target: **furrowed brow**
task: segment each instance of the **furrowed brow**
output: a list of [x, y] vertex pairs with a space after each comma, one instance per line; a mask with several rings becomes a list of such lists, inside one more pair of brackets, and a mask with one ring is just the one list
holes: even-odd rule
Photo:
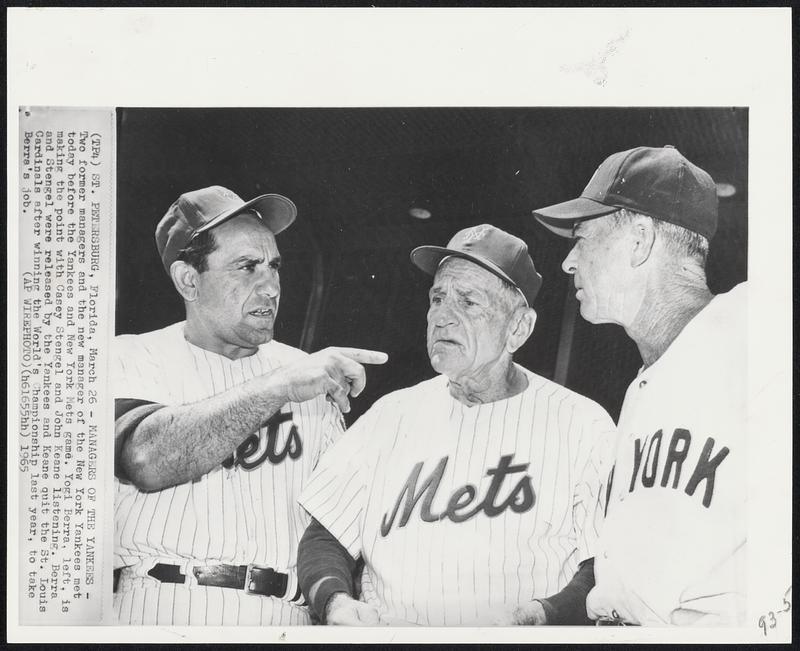
[[478, 289], [456, 289], [456, 293], [457, 293], [459, 297], [471, 300], [480, 300], [485, 299], [487, 293]]
[[231, 261], [231, 265], [237, 265], [245, 263], [260, 263], [264, 261], [263, 257], [252, 255], [243, 255], [238, 257]]

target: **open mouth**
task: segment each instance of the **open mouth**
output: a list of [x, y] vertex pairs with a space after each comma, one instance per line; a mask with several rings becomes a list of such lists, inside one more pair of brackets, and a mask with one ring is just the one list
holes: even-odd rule
[[260, 308], [249, 311], [249, 314], [255, 317], [260, 318], [271, 318], [273, 315], [273, 310], [269, 308]]

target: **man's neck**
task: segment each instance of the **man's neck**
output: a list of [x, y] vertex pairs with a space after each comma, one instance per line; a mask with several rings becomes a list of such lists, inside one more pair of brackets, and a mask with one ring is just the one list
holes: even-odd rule
[[703, 281], [693, 278], [687, 281], [687, 276], [677, 275], [656, 287], [651, 287], [633, 323], [625, 328], [627, 333], [637, 345], [645, 367], [649, 367], [660, 358], [688, 323], [712, 300], [713, 296]]
[[482, 372], [478, 375], [449, 380], [448, 388], [452, 397], [468, 407], [506, 399], [524, 391], [528, 385], [528, 379], [524, 372], [509, 358], [507, 364], [501, 364], [487, 372]]
[[184, 338], [192, 345], [225, 357], [229, 359], [234, 360], [249, 356], [257, 352], [258, 348], [247, 348], [223, 342], [213, 335], [208, 329], [204, 328], [201, 321], [187, 318], [184, 328]]

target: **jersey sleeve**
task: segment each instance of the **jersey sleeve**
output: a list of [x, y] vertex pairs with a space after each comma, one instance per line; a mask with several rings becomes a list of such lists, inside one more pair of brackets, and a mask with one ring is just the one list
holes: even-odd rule
[[375, 406], [366, 413], [331, 446], [321, 457], [314, 472], [302, 492], [298, 501], [302, 507], [340, 541], [355, 560], [360, 556], [360, 536], [367, 499], [367, 483], [371, 470], [369, 446], [370, 435], [375, 423]]
[[110, 370], [111, 386], [114, 398], [142, 400], [152, 402], [163, 402], [164, 394], [163, 381], [159, 368], [159, 352], [151, 347], [138, 341], [135, 336], [118, 336], [113, 342], [111, 351]]
[[318, 465], [321, 456], [341, 438], [345, 431], [346, 427], [342, 413], [336, 405], [329, 403], [325, 399], [320, 398], [324, 404], [324, 410], [322, 416], [322, 439], [319, 447], [317, 456], [314, 460], [314, 468]]
[[125, 475], [120, 458], [125, 443], [142, 421], [154, 412], [164, 407], [164, 405], [147, 401], [134, 399], [124, 399], [116, 398], [115, 403], [115, 445], [114, 460], [115, 476], [124, 483], [130, 483], [129, 478]]
[[579, 452], [576, 465], [577, 475], [573, 504], [573, 531], [577, 541], [578, 553], [578, 563], [594, 557], [596, 544], [601, 532], [606, 508], [609, 477], [612, 469], [611, 464], [617, 431], [613, 421], [604, 409], [594, 403], [589, 403], [584, 410], [584, 416], [579, 423]]

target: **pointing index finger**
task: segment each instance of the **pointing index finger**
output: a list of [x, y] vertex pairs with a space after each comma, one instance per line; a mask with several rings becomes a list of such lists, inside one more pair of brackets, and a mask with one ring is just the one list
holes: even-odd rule
[[336, 347], [333, 349], [350, 359], [363, 364], [384, 364], [388, 359], [388, 355], [383, 352], [357, 348], [340, 347]]

